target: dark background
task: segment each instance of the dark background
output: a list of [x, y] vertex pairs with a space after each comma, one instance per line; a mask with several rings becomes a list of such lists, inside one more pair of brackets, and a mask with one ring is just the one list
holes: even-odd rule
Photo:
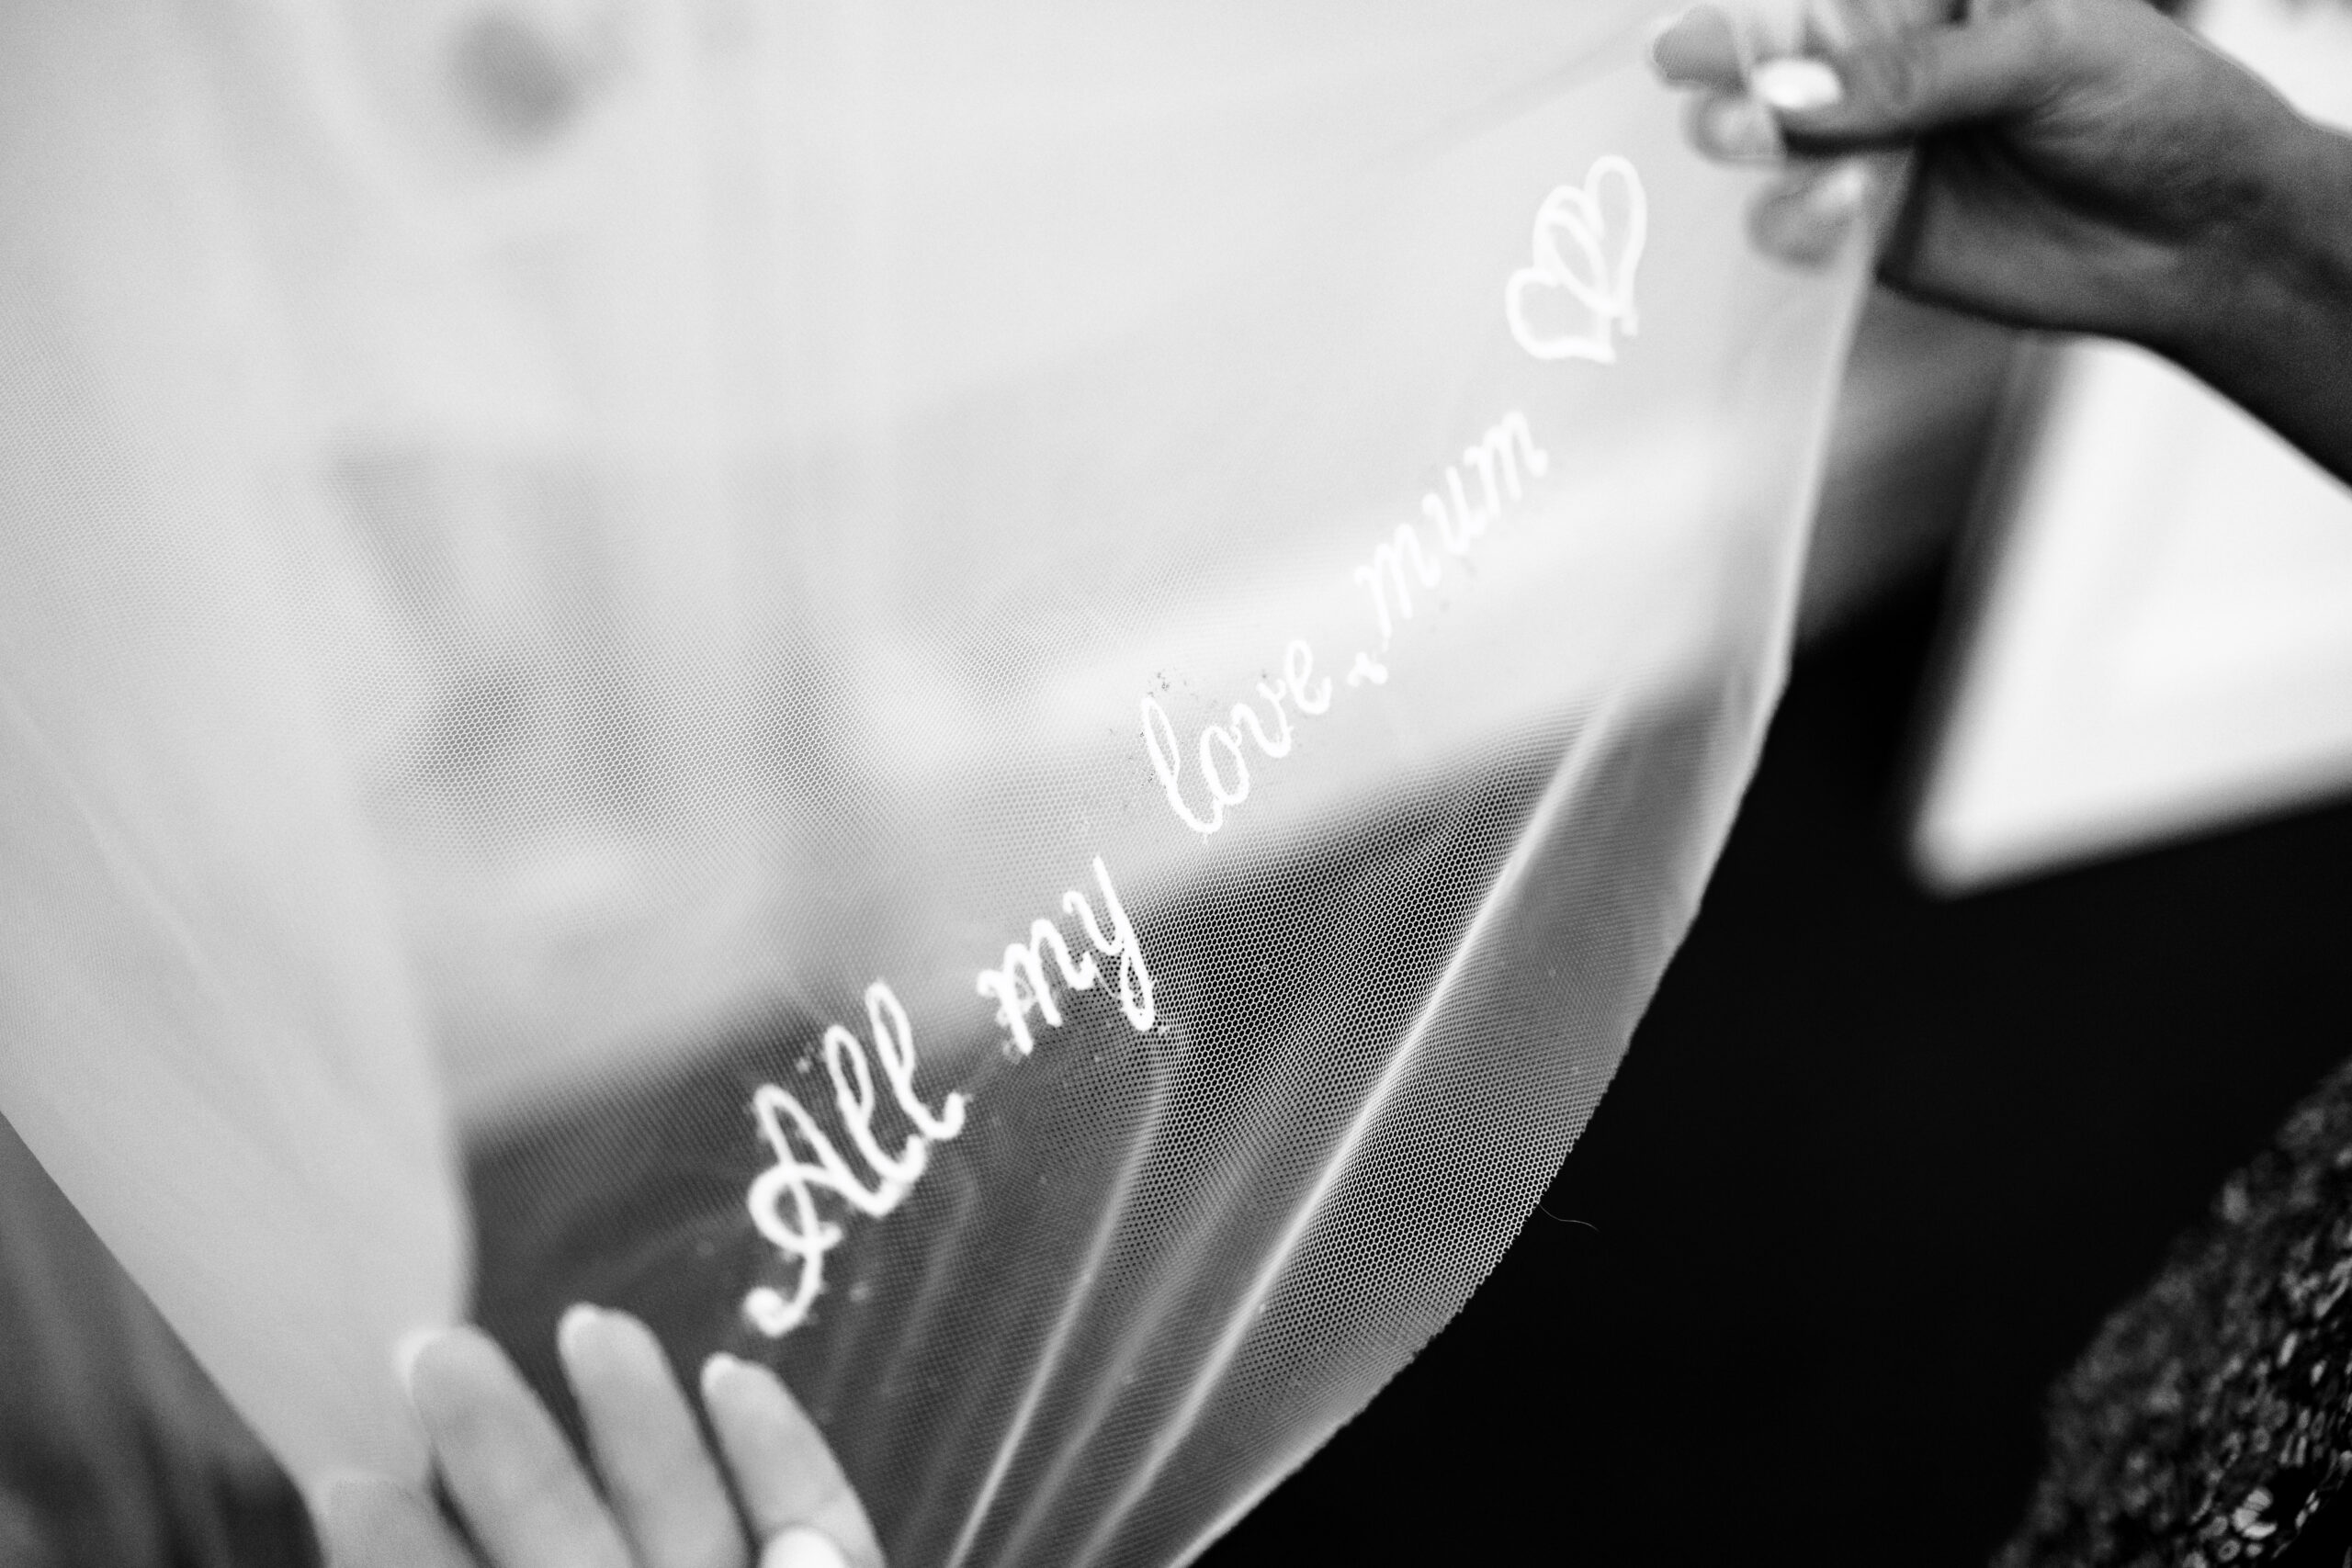
[[2041, 1392], [2302, 1093], [2352, 1045], [2352, 808], [2339, 807], [1950, 903], [1920, 893], [1903, 868], [1897, 836], [1910, 742], [1944, 589], [1941, 570], [1926, 571], [1803, 654], [1703, 908], [1591, 1124], [1504, 1262], [1455, 1321], [1374, 1404], [1202, 1561], [1210, 1568], [1312, 1562], [1980, 1564], [2019, 1517], [2040, 1461]]

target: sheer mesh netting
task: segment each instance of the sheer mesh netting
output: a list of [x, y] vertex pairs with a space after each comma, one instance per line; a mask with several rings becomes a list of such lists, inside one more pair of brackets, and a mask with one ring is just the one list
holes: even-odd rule
[[1613, 0], [1311, 0], [1292, 4], [741, 0], [401, 5], [38, 0], [0, 15], [0, 1107], [292, 1468], [419, 1462], [383, 1348], [401, 1328], [472, 1312], [557, 1402], [551, 1324], [576, 1299], [640, 1313], [685, 1368], [721, 1348], [774, 1364], [823, 1425], [899, 1565], [1170, 1563], [1196, 1551], [1363, 1404], [1458, 1307], [1507, 1245], [1591, 1111], [1697, 898], [1778, 689], [1822, 423], [1860, 266], [1804, 277], [1755, 260], [1739, 231], [1747, 178], [1700, 165], [1643, 60], [1649, 7]]

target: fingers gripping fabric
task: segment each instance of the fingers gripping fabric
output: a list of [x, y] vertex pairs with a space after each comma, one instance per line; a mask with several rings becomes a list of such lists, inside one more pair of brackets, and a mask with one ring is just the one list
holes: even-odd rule
[[775, 1366], [820, 1424], [898, 1564], [1173, 1563], [1194, 1552], [1374, 1393], [1485, 1276], [1589, 1116], [1696, 900], [1777, 692], [1823, 420], [1860, 276], [1776, 271], [1741, 242], [1747, 178], [1698, 164], [1642, 56], [1649, 12], [1611, 0], [1092, 6], [1071, 0], [369, 5], [84, 0], [0, 15], [0, 1106], [295, 1470], [417, 1461], [382, 1350], [403, 1327], [472, 1312], [561, 1409], [552, 1327], [574, 1300], [637, 1312], [685, 1367], [719, 1349]]

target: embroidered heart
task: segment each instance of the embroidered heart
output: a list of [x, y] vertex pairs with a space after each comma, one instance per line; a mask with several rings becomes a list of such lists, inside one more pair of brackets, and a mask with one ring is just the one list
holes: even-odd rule
[[1540, 206], [1532, 229], [1532, 264], [1511, 274], [1505, 289], [1506, 316], [1515, 338], [1531, 355], [1544, 360], [1581, 358], [1605, 364], [1615, 361], [1617, 333], [1638, 334], [1634, 283], [1646, 237], [1646, 198], [1635, 169], [1623, 155], [1608, 154], [1595, 161], [1581, 186], [1563, 186], [1553, 190]]

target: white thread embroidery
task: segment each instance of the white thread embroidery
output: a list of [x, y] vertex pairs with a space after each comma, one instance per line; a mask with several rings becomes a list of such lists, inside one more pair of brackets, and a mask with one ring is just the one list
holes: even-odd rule
[[[1403, 522], [1351, 571], [1351, 581], [1367, 590], [1384, 653], [1414, 611], [1413, 588], [1432, 589], [1442, 580], [1446, 557], [1468, 558], [1484, 536], [1524, 499], [1529, 481], [1549, 473], [1552, 457], [1537, 444], [1525, 412], [1513, 408], [1486, 429], [1420, 500], [1421, 513], [1436, 534], [1438, 548], [1428, 547], [1415, 525]], [[1286, 758], [1296, 744], [1293, 714], [1317, 717], [1329, 712], [1334, 693], [1332, 678], [1315, 676], [1313, 649], [1303, 637], [1286, 643], [1280, 677], [1258, 682], [1257, 693], [1272, 709], [1271, 721], [1252, 704], [1235, 704], [1227, 722], [1204, 725], [1189, 761], [1198, 779], [1192, 779], [1174, 723], [1158, 699], [1147, 694], [1138, 702], [1140, 733], [1149, 764], [1177, 820], [1205, 838], [1223, 829], [1230, 809], [1246, 804], [1254, 784], [1244, 734], [1264, 760]], [[1059, 1024], [1044, 962], [1053, 955], [1067, 987], [1082, 990], [1093, 978], [1072, 960], [1047, 921], [1033, 926], [1030, 942], [1008, 947], [1004, 967], [982, 976], [1008, 1019], [1012, 1048], [1025, 1054], [1029, 1043], [1024, 1017], [1035, 1010], [1050, 1027]], [[1391, 667], [1368, 650], [1357, 649], [1343, 677], [1349, 688], [1387, 683]]]
[[1239, 733], [1246, 729], [1259, 752], [1270, 760], [1289, 756], [1294, 745], [1294, 728], [1284, 702], [1303, 716], [1317, 716], [1328, 711], [1331, 699], [1331, 681], [1313, 677], [1313, 651], [1304, 638], [1293, 638], [1285, 645], [1281, 677], [1257, 684], [1257, 693], [1272, 705], [1279, 733], [1271, 736], [1255, 707], [1237, 703], [1230, 711], [1231, 727], [1213, 723], [1203, 728], [1195, 756], [1208, 797], [1207, 812], [1197, 811], [1186, 796], [1182, 760], [1172, 722], [1158, 701], [1148, 694], [1139, 701], [1140, 726], [1148, 757], [1172, 811], [1187, 827], [1206, 836], [1221, 829], [1228, 808], [1248, 799], [1252, 781]]
[[1102, 976], [1098, 959], [1116, 962], [1119, 1008], [1136, 1033], [1150, 1031], [1157, 1020], [1153, 986], [1135, 928], [1114, 886], [1104, 861], [1098, 855], [1091, 864], [1110, 928], [1106, 934], [1084, 892], [1067, 890], [1061, 902], [1065, 912], [1075, 916], [1092, 952], [1074, 959], [1059, 927], [1044, 917], [1032, 922], [1027, 942], [1008, 944], [1000, 967], [981, 971], [975, 979], [975, 991], [996, 1001], [996, 1018], [1008, 1032], [1003, 1047], [1008, 1056], [1025, 1059], [1035, 1047], [1028, 1016], [1034, 1011], [1046, 1028], [1059, 1029], [1064, 1021], [1045, 960], [1050, 954], [1063, 987], [1074, 991], [1092, 989]]
[[756, 1329], [777, 1337], [804, 1323], [823, 1285], [823, 1258], [845, 1238], [842, 1226], [819, 1213], [815, 1194], [829, 1190], [856, 1212], [879, 1219], [895, 1209], [926, 1171], [931, 1145], [956, 1137], [966, 1122], [966, 1098], [951, 1091], [934, 1113], [913, 1089], [916, 1061], [907, 1013], [887, 984], [876, 979], [865, 993], [874, 1047], [894, 1101], [914, 1130], [894, 1156], [882, 1148], [873, 1131], [878, 1100], [865, 1046], [850, 1031], [836, 1024], [825, 1031], [821, 1046], [842, 1126], [874, 1179], [863, 1180], [795, 1095], [775, 1084], [762, 1084], [752, 1097], [753, 1118], [776, 1162], [752, 1180], [746, 1200], [753, 1226], [796, 1267], [788, 1291], [763, 1285], [747, 1292], [742, 1310]]
[[[1523, 494], [1523, 476], [1541, 477], [1549, 471], [1549, 454], [1535, 445], [1529, 423], [1521, 411], [1512, 410], [1487, 430], [1445, 473], [1444, 500], [1435, 491], [1422, 497], [1422, 511], [1435, 526], [1446, 553], [1467, 557], [1481, 538]], [[1443, 557], [1425, 551], [1414, 525], [1398, 524], [1392, 541], [1376, 547], [1368, 562], [1353, 568], [1351, 580], [1369, 590], [1384, 651], [1394, 636], [1396, 620], [1413, 615], [1412, 583], [1432, 588], [1442, 578]], [[1360, 650], [1347, 675], [1349, 685], [1385, 682], [1386, 667]], [[1464, 481], [1464, 465], [1476, 471], [1478, 498], [1474, 503]]]
[[1394, 583], [1397, 614], [1408, 617], [1413, 614], [1410, 587], [1405, 566], [1409, 556], [1413, 576], [1425, 587], [1434, 586], [1442, 578], [1442, 561], [1429, 558], [1422, 550], [1418, 534], [1411, 524], [1398, 524], [1393, 542], [1376, 547], [1369, 562], [1353, 569], [1353, 580], [1367, 586], [1372, 595], [1384, 649], [1394, 631], [1386, 584]]
[[[1515, 271], [1505, 285], [1505, 316], [1519, 344], [1538, 360], [1584, 359], [1607, 365], [1616, 360], [1615, 334], [1638, 335], [1634, 285], [1646, 238], [1646, 197], [1634, 166], [1622, 155], [1607, 154], [1595, 161], [1581, 185], [1558, 186], [1542, 202], [1532, 226], [1532, 264]], [[1530, 308], [1540, 301], [1547, 316], [1569, 315], [1570, 325], [1538, 326], [1530, 321]], [[1589, 326], [1574, 323], [1577, 305], [1590, 318]], [[1609, 193], [1617, 190], [1621, 210], [1612, 212]]]

